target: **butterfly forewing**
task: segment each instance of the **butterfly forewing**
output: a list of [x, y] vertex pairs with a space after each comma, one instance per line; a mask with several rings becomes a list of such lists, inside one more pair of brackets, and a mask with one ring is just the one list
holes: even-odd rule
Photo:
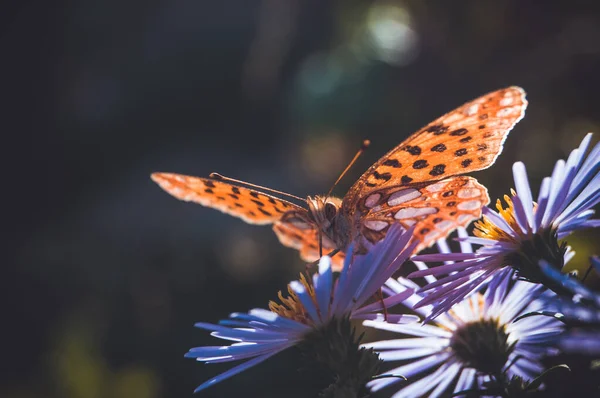
[[193, 202], [222, 211], [233, 216], [238, 217], [251, 224], [271, 224], [281, 219], [284, 214], [291, 212], [306, 215], [307, 210], [290, 202], [251, 189], [233, 185], [226, 182], [209, 179], [169, 173], [154, 173], [151, 178], [171, 195], [181, 200]]
[[437, 180], [486, 168], [493, 164], [502, 149], [503, 143], [509, 132], [524, 115], [527, 104], [524, 91], [518, 87], [509, 87], [482, 96], [437, 119], [420, 130], [389, 152], [371, 167], [354, 185], [344, 199], [344, 209], [351, 213], [359, 199], [378, 189], [395, 186], [409, 186], [416, 183]]
[[455, 176], [432, 184], [426, 183], [419, 186], [396, 188], [385, 188], [372, 193], [360, 201], [359, 205], [367, 215], [363, 217], [362, 226], [362, 234], [365, 238], [373, 243], [383, 238], [389, 226], [393, 223], [399, 223], [408, 228], [416, 224], [414, 235], [420, 242], [416, 250], [417, 251], [429, 246], [437, 240], [443, 238], [459, 226], [466, 226], [472, 221], [481, 217], [481, 208], [489, 203], [489, 197], [486, 188], [470, 177], [462, 176]]

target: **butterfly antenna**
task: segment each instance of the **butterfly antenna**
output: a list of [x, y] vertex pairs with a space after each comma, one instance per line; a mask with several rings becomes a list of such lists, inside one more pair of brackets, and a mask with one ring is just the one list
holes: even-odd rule
[[209, 178], [216, 180], [231, 182], [244, 185], [280, 195], [289, 197], [298, 200], [302, 202], [306, 202], [306, 199], [301, 198], [292, 194], [287, 193], [269, 188], [262, 186], [231, 178], [222, 175], [214, 172], [209, 174]]
[[331, 194], [334, 188], [354, 164], [356, 161], [362, 154], [370, 145], [370, 141], [368, 140], [364, 140], [360, 148], [348, 165], [343, 171], [335, 182], [331, 187], [329, 191], [326, 196], [326, 197], [330, 197]]

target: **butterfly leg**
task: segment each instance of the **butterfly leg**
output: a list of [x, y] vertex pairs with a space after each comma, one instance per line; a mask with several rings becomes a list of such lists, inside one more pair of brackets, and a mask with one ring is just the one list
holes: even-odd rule
[[339, 248], [337, 249], [335, 249], [331, 251], [331, 252], [327, 254], [328, 257], [332, 257], [337, 254], [340, 250]]
[[[318, 259], [313, 262], [306, 264], [306, 269], [307, 271], [314, 267], [315, 266], [320, 262], [320, 259]], [[340, 253], [340, 249], [335, 249], [333, 250], [327, 254], [328, 257], [332, 257], [338, 253], [339, 251]]]
[[320, 230], [318, 231], [318, 235], [319, 253], [319, 257], [320, 259], [323, 255], [322, 250], [322, 234]]
[[585, 281], [589, 275], [591, 271], [593, 266], [590, 263], [590, 265], [587, 269], [584, 276], [583, 275], [582, 282], [586, 282]]

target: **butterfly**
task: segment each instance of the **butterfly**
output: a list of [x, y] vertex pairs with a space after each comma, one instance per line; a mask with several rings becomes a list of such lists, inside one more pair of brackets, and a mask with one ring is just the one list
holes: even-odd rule
[[460, 226], [465, 227], [472, 221], [481, 217], [482, 208], [489, 203], [488, 190], [473, 178], [461, 174], [487, 168], [493, 164], [500, 153], [509, 132], [524, 115], [527, 104], [523, 88], [513, 86], [489, 93], [467, 103], [426, 125], [374, 163], [354, 184], [342, 199], [330, 196], [307, 196], [304, 207], [264, 191], [279, 192], [224, 177], [213, 172], [209, 179], [170, 173], [153, 173], [151, 178], [166, 191], [178, 199], [193, 202], [222, 211], [252, 224], [271, 224], [282, 245], [298, 250], [302, 259], [309, 262], [318, 260], [322, 251], [338, 254], [333, 257], [334, 268], [340, 269], [343, 264], [345, 250], [354, 242], [354, 253], [365, 254], [371, 245], [383, 239], [392, 224], [398, 223], [407, 229], [414, 226], [413, 239], [419, 240], [415, 252], [428, 247]]

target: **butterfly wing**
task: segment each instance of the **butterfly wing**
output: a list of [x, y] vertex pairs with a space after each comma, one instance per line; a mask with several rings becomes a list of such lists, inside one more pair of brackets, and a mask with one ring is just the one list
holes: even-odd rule
[[356, 208], [356, 202], [374, 191], [384, 188], [396, 186], [409, 186], [416, 183], [437, 180], [486, 168], [493, 164], [500, 153], [508, 133], [524, 115], [527, 103], [523, 89], [516, 87], [507, 87], [487, 94], [467, 103], [434, 121], [421, 129], [389, 152], [367, 170], [353, 186], [345, 197], [343, 206], [348, 215]]
[[417, 251], [429, 246], [435, 241], [444, 237], [459, 226], [467, 226], [471, 221], [480, 217], [482, 207], [489, 203], [488, 191], [474, 179], [457, 175], [486, 168], [494, 163], [509, 132], [524, 115], [527, 104], [524, 91], [518, 87], [507, 87], [487, 94], [465, 104], [425, 126], [389, 152], [366, 171], [343, 199], [342, 211], [354, 220], [359, 220], [360, 233], [367, 241], [374, 243], [383, 238], [391, 223], [397, 222], [407, 227], [416, 224], [414, 238], [420, 240]]
[[216, 180], [169, 173], [154, 173], [151, 177], [160, 187], [173, 196], [181, 200], [198, 203], [204, 206], [213, 208], [242, 219], [251, 224], [272, 224], [279, 220], [288, 212], [307, 215], [307, 210], [292, 203], [264, 193]]
[[399, 223], [408, 228], [415, 224], [414, 238], [420, 241], [415, 251], [417, 252], [431, 245], [437, 240], [446, 236], [459, 226], [465, 227], [473, 220], [481, 217], [482, 207], [489, 203], [489, 197], [486, 188], [480, 184], [473, 178], [465, 176], [456, 176], [430, 184], [413, 185], [410, 189], [405, 187], [399, 188], [395, 187], [382, 189], [360, 200], [358, 205], [366, 215], [362, 218], [361, 235], [372, 243], [376, 243], [384, 237], [390, 225], [394, 223]]
[[[273, 228], [280, 242], [285, 246], [298, 250], [302, 259], [308, 263], [316, 261], [321, 257], [319, 255], [318, 230], [311, 225], [303, 225], [301, 221], [296, 221], [295, 215], [287, 216], [282, 220], [275, 223]], [[344, 257], [344, 253], [340, 252], [331, 258], [333, 271], [340, 271], [343, 267]], [[322, 246], [323, 254], [328, 254], [336, 248], [335, 246], [326, 236], [322, 235]]]
[[[308, 262], [319, 260], [318, 232], [313, 222], [309, 219], [307, 210], [292, 203], [261, 192], [216, 180], [169, 173], [154, 173], [151, 178], [167, 192], [180, 200], [193, 202], [216, 209], [228, 214], [238, 217], [251, 224], [274, 224], [273, 229], [283, 245], [298, 250], [302, 259]], [[339, 253], [332, 258], [333, 270], [341, 270], [344, 259], [343, 253]], [[322, 245], [323, 252], [326, 254], [334, 250], [335, 246], [327, 237], [323, 236]]]

